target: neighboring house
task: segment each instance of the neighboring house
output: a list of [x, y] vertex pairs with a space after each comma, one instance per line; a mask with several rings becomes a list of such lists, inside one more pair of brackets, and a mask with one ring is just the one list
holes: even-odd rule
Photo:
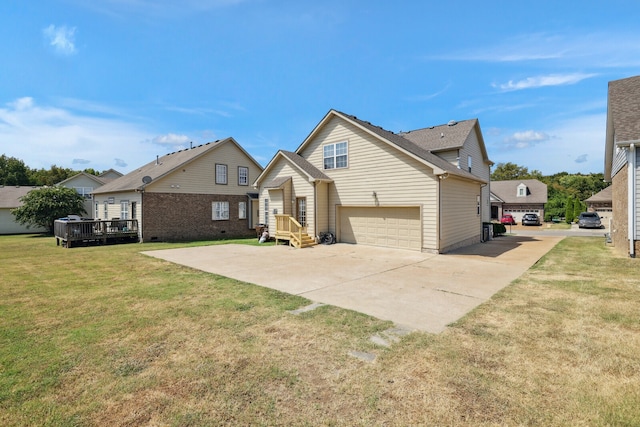
[[[84, 207], [87, 212], [81, 216], [89, 218], [99, 218], [99, 214], [95, 211], [92, 196], [94, 190], [101, 187], [107, 183], [124, 175], [112, 169], [111, 169], [98, 176], [82, 172], [79, 173], [55, 185], [74, 189], [85, 198]], [[70, 212], [70, 214], [81, 214], [74, 212]]]
[[607, 223], [612, 217], [612, 186], [610, 185], [604, 189], [584, 201], [587, 205], [587, 211], [592, 212], [597, 212], [602, 220], [603, 225]]
[[338, 242], [363, 244], [428, 251], [439, 253], [481, 241], [483, 236], [483, 222], [490, 220], [488, 184], [492, 162], [488, 158], [478, 120], [469, 120], [397, 134], [336, 110], [330, 110], [294, 152], [279, 150], [253, 185], [259, 189], [261, 221], [268, 224], [271, 235], [278, 231], [275, 214], [291, 216], [304, 226], [311, 237], [326, 232], [334, 233]]
[[547, 185], [535, 179], [527, 179], [523, 180], [491, 181], [491, 218], [498, 221], [505, 214], [511, 214], [517, 222], [521, 222], [524, 214], [529, 213], [535, 213], [540, 217], [541, 221], [544, 220], [544, 209], [548, 199], [547, 189]]
[[261, 167], [232, 137], [165, 155], [105, 185], [94, 191], [94, 210], [98, 219], [138, 219], [141, 241], [166, 241], [212, 239], [255, 235], [254, 227], [257, 223], [257, 195], [252, 191], [251, 183], [262, 171]]
[[612, 215], [613, 219], [610, 232], [613, 245], [618, 250], [627, 252], [630, 257], [635, 257], [640, 245], [639, 239], [640, 231], [640, 155], [638, 149], [640, 142], [640, 76], [608, 82], [608, 99], [604, 175], [605, 180], [612, 183]]
[[20, 199], [32, 190], [40, 187], [26, 186], [0, 186], [0, 234], [10, 234], [37, 233], [48, 232], [47, 228], [34, 227], [28, 228], [16, 222], [15, 217], [10, 211], [23, 205]]

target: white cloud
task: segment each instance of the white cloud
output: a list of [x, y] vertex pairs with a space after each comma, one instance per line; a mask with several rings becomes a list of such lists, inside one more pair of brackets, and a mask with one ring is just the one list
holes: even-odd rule
[[516, 81], [511, 80], [503, 84], [494, 84], [493, 86], [504, 91], [510, 91], [551, 86], [558, 86], [575, 84], [585, 79], [596, 76], [597, 74], [574, 73], [570, 74], [555, 74], [540, 76], [528, 77], [522, 80]]
[[77, 165], [102, 170], [118, 167], [121, 172], [129, 172], [121, 169], [128, 164], [139, 166], [154, 160], [157, 154], [162, 155], [166, 154], [165, 150], [158, 152], [158, 148], [150, 143], [152, 134], [136, 123], [118, 119], [98, 117], [74, 112], [54, 106], [40, 106], [33, 98], [25, 97], [5, 103], [5, 107], [0, 106], [0, 146], [3, 154], [23, 160], [31, 168], [49, 168], [52, 164], [78, 169]]
[[582, 154], [577, 157], [576, 156], [575, 162], [578, 163], [586, 163], [588, 160], [588, 154]]
[[55, 52], [64, 55], [71, 55], [77, 52], [75, 45], [75, 33], [76, 29], [75, 27], [69, 28], [65, 26], [57, 27], [52, 24], [42, 30], [44, 35], [50, 46], [52, 46]]
[[542, 132], [531, 130], [520, 132], [516, 132], [511, 135], [504, 140], [506, 147], [516, 148], [520, 149], [530, 147], [538, 143], [546, 141], [552, 138], [544, 132]]
[[152, 142], [156, 144], [162, 145], [179, 146], [186, 143], [190, 140], [188, 136], [184, 135], [180, 135], [172, 133], [167, 133], [169, 134], [157, 136], [152, 139]]

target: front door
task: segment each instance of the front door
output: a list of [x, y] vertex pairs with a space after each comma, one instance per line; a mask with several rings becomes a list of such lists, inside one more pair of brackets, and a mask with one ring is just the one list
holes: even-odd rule
[[296, 199], [296, 219], [304, 228], [306, 225], [306, 198], [304, 197], [299, 197], [297, 198]]

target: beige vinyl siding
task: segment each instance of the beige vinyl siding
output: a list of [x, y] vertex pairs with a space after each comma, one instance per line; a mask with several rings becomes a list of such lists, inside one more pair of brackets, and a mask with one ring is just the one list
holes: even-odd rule
[[634, 187], [635, 195], [634, 197], [635, 201], [634, 211], [635, 219], [634, 218], [635, 225], [635, 233], [634, 240], [640, 240], [640, 230], [640, 153], [637, 148], [634, 151], [636, 157], [635, 161], [636, 167], [635, 171], [631, 172], [635, 174], [635, 189]]
[[441, 181], [441, 225], [440, 250], [445, 251], [471, 239], [475, 239], [480, 240], [481, 231], [481, 217], [477, 215], [477, 208], [476, 203], [477, 197], [480, 193], [480, 184], [455, 178], [450, 176], [449, 178]]
[[0, 211], [0, 234], [11, 234], [34, 233], [48, 232], [47, 228], [36, 227], [32, 226], [29, 228], [16, 222], [15, 217], [11, 212], [12, 207], [6, 209], [2, 208]]
[[325, 144], [348, 141], [348, 168], [324, 170], [323, 172], [335, 181], [329, 187], [329, 200], [328, 219], [329, 231], [336, 232], [337, 206], [342, 205], [367, 207], [384, 206], [418, 205], [422, 207], [423, 249], [436, 249], [436, 214], [437, 210], [436, 199], [436, 178], [431, 170], [423, 163], [403, 153], [386, 143], [379, 140], [365, 131], [347, 121], [334, 117], [309, 141], [300, 154], [318, 168], [323, 169], [323, 148]]
[[[260, 168], [234, 144], [230, 142], [222, 145], [206, 153], [192, 162], [181, 167], [172, 173], [153, 182], [146, 187], [145, 191], [167, 193], [238, 195], [253, 191], [251, 184], [261, 172]], [[227, 166], [227, 184], [216, 184], [215, 177], [215, 164], [223, 164]], [[238, 185], [238, 166], [243, 166], [249, 168], [248, 185]]]
[[453, 165], [457, 167], [459, 166], [459, 161], [458, 163], [459, 156], [459, 150], [456, 149], [454, 150], [437, 152], [436, 154], [443, 159]]
[[324, 182], [320, 182], [316, 184], [316, 208], [314, 209], [316, 217], [315, 227], [317, 226], [316, 236], [319, 232], [326, 232], [330, 230], [329, 223], [329, 188], [332, 184]]
[[[138, 192], [123, 192], [119, 193], [109, 193], [94, 195], [94, 201], [93, 205], [95, 211], [95, 203], [99, 203], [99, 212], [100, 216], [99, 219], [104, 220], [104, 202], [109, 200], [110, 196], [114, 200], [113, 204], [108, 204], [108, 215], [106, 219], [120, 218], [121, 214], [121, 201], [126, 200], [129, 202], [129, 210], [130, 219], [138, 219], [139, 235], [142, 236], [142, 193]], [[136, 210], [136, 218], [131, 217], [132, 211], [131, 206], [132, 202], [136, 202], [137, 205]]]
[[300, 173], [299, 169], [292, 167], [285, 159], [280, 158], [277, 163], [264, 178], [262, 182], [263, 184], [271, 182], [276, 177], [291, 177], [291, 180], [284, 184], [283, 189], [268, 189], [261, 187], [260, 192], [260, 199], [261, 217], [264, 216], [264, 201], [265, 197], [270, 199], [269, 209], [270, 213], [269, 229], [275, 230], [275, 219], [273, 215], [274, 209], [278, 209], [278, 213], [289, 215], [295, 217], [295, 199], [298, 197], [306, 197], [307, 201], [307, 231], [309, 235], [315, 235], [315, 230], [314, 225], [315, 219], [312, 205], [314, 198], [313, 184], [309, 182], [308, 177]]

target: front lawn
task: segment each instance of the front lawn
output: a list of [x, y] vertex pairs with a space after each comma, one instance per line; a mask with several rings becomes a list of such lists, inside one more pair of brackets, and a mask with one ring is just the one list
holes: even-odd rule
[[[288, 311], [310, 304], [308, 300], [140, 255], [139, 251], [184, 246], [179, 244], [135, 244], [66, 249], [56, 247], [54, 238], [0, 235], [0, 424], [4, 426], [212, 425], [640, 425], [640, 283], [637, 278], [638, 260], [619, 257], [598, 238], [566, 238], [523, 276], [440, 335], [414, 332], [388, 348], [371, 342], [370, 337], [392, 325], [355, 312], [327, 306], [295, 316]], [[367, 362], [350, 355], [355, 350], [376, 354], [375, 362]]]

